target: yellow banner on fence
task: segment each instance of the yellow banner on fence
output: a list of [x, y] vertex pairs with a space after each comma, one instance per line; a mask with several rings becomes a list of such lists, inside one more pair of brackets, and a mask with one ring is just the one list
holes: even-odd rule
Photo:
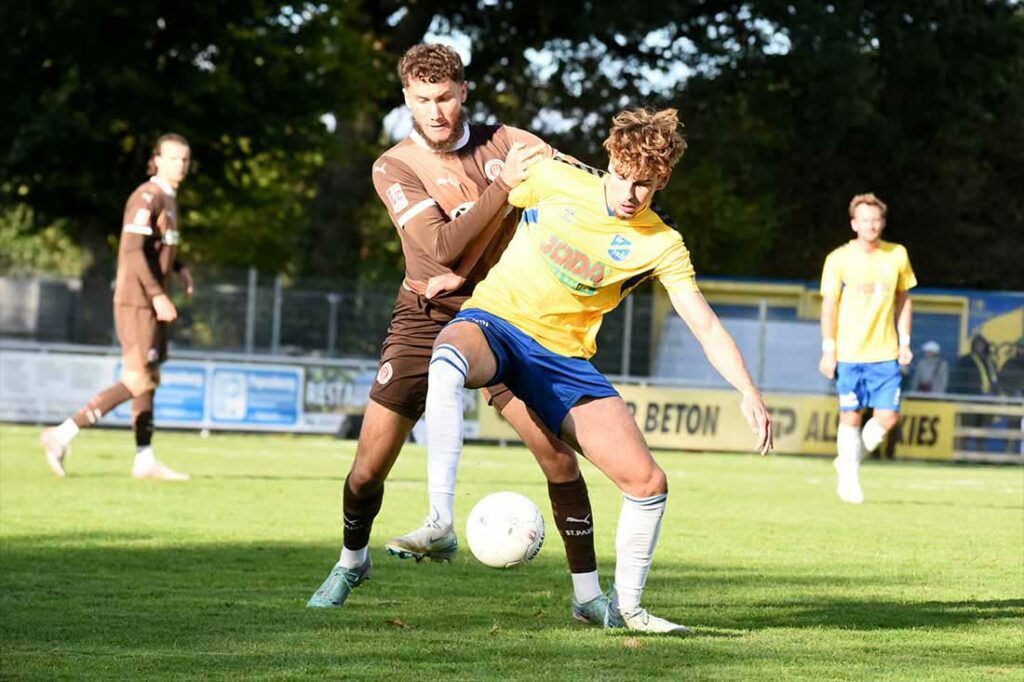
[[[739, 398], [736, 392], [725, 390], [667, 388], [621, 385], [617, 387], [650, 446], [654, 448], [706, 451], [753, 451], [754, 439], [739, 409]], [[839, 405], [834, 397], [791, 394], [766, 394], [765, 399], [773, 419], [776, 452], [787, 454], [834, 454]], [[955, 419], [954, 403], [909, 400], [903, 403], [899, 422], [891, 436], [895, 456], [918, 459], [952, 460]], [[479, 440], [518, 440], [517, 434], [493, 410], [483, 405], [479, 416]]]

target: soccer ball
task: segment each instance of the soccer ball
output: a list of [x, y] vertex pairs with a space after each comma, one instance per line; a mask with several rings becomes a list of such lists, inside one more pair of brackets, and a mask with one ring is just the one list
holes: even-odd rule
[[481, 563], [494, 568], [508, 568], [528, 563], [540, 552], [545, 536], [545, 524], [540, 509], [528, 498], [515, 492], [501, 492], [488, 495], [474, 506], [467, 521], [466, 536], [470, 550]]

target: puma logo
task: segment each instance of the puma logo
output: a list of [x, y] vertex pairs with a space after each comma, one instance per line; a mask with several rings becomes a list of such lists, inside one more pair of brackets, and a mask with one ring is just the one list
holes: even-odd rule
[[461, 188], [461, 184], [458, 179], [451, 175], [449, 175], [446, 177], [438, 178], [436, 181], [437, 186], [441, 186], [447, 184], [451, 185], [457, 188]]
[[386, 174], [386, 163], [380, 163], [382, 164], [373, 166], [373, 172], [377, 173]]
[[590, 524], [592, 514], [588, 514], [587, 516], [581, 519], [576, 517], [568, 516], [565, 519], [567, 523], [569, 522], [585, 524]]

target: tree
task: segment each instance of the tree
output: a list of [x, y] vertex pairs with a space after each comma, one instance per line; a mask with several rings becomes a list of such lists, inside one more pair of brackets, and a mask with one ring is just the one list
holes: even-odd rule
[[344, 119], [352, 118], [377, 97], [373, 63], [378, 52], [349, 5], [237, 0], [209, 3], [184, 3], [46, 0], [34, 3], [5, 3], [0, 10], [7, 54], [0, 80], [8, 101], [0, 113], [0, 126], [7, 134], [0, 180], [5, 203], [23, 202], [48, 219], [68, 218], [92, 265], [85, 276], [86, 323], [94, 335], [108, 329], [112, 243], [119, 231], [122, 201], [142, 179], [152, 140], [169, 129], [185, 135], [192, 144], [196, 176], [184, 189], [182, 202], [195, 233], [192, 258], [207, 257], [204, 247], [217, 246], [214, 257], [227, 262], [246, 262], [272, 269], [287, 267], [303, 243], [309, 220], [307, 211], [330, 138], [320, 116], [331, 110]]

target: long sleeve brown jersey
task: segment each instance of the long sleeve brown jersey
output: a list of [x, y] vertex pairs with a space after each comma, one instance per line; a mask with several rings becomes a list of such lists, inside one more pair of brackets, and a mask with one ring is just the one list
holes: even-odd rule
[[118, 304], [150, 308], [153, 297], [166, 293], [166, 283], [169, 275], [174, 266], [179, 237], [176, 196], [175, 191], [169, 185], [155, 176], [135, 190], [126, 202], [119, 246], [117, 275], [114, 302]]
[[507, 204], [509, 188], [499, 177], [512, 144], [520, 142], [530, 146], [544, 143], [533, 134], [510, 126], [467, 124], [461, 138], [450, 151], [438, 152], [430, 149], [416, 131], [380, 156], [373, 166], [372, 175], [374, 185], [400, 235], [406, 267], [406, 287], [421, 293], [429, 277], [453, 271], [466, 277], [466, 285], [448, 296], [448, 303], [458, 306], [498, 259], [514, 232], [520, 212]]

